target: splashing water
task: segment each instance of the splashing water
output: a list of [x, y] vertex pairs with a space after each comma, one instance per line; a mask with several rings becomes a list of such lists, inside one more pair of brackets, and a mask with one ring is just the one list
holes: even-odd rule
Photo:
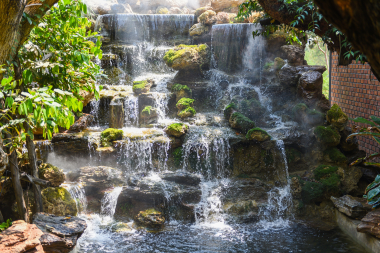
[[69, 184], [67, 187], [67, 189], [76, 203], [77, 209], [80, 215], [81, 214], [85, 214], [87, 210], [87, 200], [84, 188], [82, 184], [78, 183], [79, 184]]
[[118, 198], [122, 190], [122, 187], [115, 187], [112, 191], [108, 192], [106, 192], [102, 200], [101, 201], [101, 212], [100, 212], [103, 216], [107, 216], [111, 218], [114, 216], [116, 208]]

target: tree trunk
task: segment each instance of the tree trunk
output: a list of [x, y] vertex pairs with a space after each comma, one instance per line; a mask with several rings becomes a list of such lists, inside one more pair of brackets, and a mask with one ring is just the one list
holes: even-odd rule
[[351, 1], [331, 0], [327, 1], [323, 0], [315, 0], [315, 3], [320, 7], [320, 11], [326, 19], [342, 31], [346, 35], [348, 39], [356, 49], [360, 50], [361, 53], [365, 54], [375, 76], [380, 80], [380, 25], [379, 21], [380, 5], [380, 1]]
[[[34, 142], [33, 141], [29, 135], [27, 135], [26, 140], [26, 145], [28, 152], [28, 154], [29, 162], [33, 177], [38, 178], [38, 171], [36, 155]], [[40, 186], [34, 183], [33, 184], [33, 188], [35, 200], [36, 211], [39, 212], [43, 212], [43, 208], [41, 192]], [[27, 133], [30, 129], [29, 124], [25, 122], [24, 125], [25, 130]]]
[[20, 218], [21, 219], [29, 223], [29, 219], [25, 202], [23, 194], [23, 191], [20, 180], [20, 175], [19, 170], [17, 164], [17, 155], [16, 151], [13, 151], [10, 156], [10, 167], [12, 179], [13, 188], [14, 188], [18, 211]]

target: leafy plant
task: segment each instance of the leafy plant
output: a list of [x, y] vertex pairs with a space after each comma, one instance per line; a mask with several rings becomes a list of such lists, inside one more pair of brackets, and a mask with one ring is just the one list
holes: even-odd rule
[[[370, 126], [361, 126], [355, 125], [353, 128], [355, 132], [348, 136], [347, 140], [348, 140], [357, 136], [365, 136], [372, 137], [380, 145], [380, 118], [374, 116], [370, 116], [370, 120], [360, 117], [351, 120], [355, 121], [354, 122], [368, 125]], [[367, 199], [368, 204], [372, 205], [374, 209], [380, 207], [380, 174], [375, 179], [366, 189], [365, 195], [363, 197]], [[362, 164], [366, 166], [374, 166], [380, 168], [380, 163], [372, 160], [376, 158], [380, 157], [380, 153], [376, 153], [365, 156], [367, 157], [358, 159], [350, 164], [350, 166], [359, 165], [357, 164]]]
[[11, 226], [12, 226], [12, 222], [11, 219], [8, 219], [7, 221], [0, 224], [0, 232], [4, 231], [5, 230]]

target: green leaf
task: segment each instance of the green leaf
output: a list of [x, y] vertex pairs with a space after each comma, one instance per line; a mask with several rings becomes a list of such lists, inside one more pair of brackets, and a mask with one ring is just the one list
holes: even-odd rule
[[358, 118], [352, 119], [352, 120], [357, 123], [361, 123], [368, 124], [372, 126], [376, 126], [377, 125], [373, 122], [368, 120], [361, 117], [356, 117]]
[[379, 118], [375, 116], [370, 116], [371, 120], [377, 124], [378, 125], [380, 125], [380, 118]]
[[380, 187], [377, 187], [373, 189], [368, 192], [367, 197], [368, 200], [372, 200], [372, 199], [380, 194]]

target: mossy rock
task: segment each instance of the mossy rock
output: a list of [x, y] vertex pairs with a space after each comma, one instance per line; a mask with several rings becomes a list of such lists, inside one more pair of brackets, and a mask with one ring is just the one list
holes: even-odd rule
[[151, 106], [147, 106], [142, 110], [141, 115], [144, 118], [148, 118], [153, 116], [157, 116], [157, 110]]
[[38, 170], [38, 174], [40, 179], [46, 180], [50, 182], [53, 187], [57, 187], [64, 183], [65, 179], [65, 175], [62, 170], [57, 167], [47, 163], [43, 163], [39, 166]]
[[164, 130], [169, 136], [180, 137], [187, 133], [189, 128], [188, 126], [182, 123], [174, 123], [170, 125]]
[[215, 12], [211, 10], [208, 10], [204, 12], [198, 17], [198, 22], [203, 24], [206, 25], [212, 25], [216, 23], [217, 21], [217, 19], [216, 12]]
[[329, 162], [333, 163], [342, 164], [347, 163], [347, 159], [346, 157], [338, 148], [334, 147], [330, 147], [324, 151], [324, 159]]
[[340, 142], [341, 137], [338, 131], [334, 128], [330, 126], [327, 127], [323, 126], [319, 126], [314, 129], [314, 134], [319, 142], [320, 142], [325, 145], [330, 147], [334, 147], [338, 145]]
[[151, 87], [152, 87], [153, 83], [153, 81], [151, 80], [145, 80], [141, 81], [134, 81], [133, 84], [133, 92], [138, 95], [144, 93], [149, 92]]
[[62, 187], [58, 187], [54, 188], [53, 187], [49, 187], [41, 191], [42, 196], [44, 212], [55, 215], [60, 216], [68, 216], [66, 215], [76, 216], [78, 211], [77, 210], [77, 206], [75, 201], [70, 194], [66, 189]]
[[260, 101], [256, 99], [253, 98], [248, 100], [245, 99], [240, 102], [240, 109], [248, 118], [253, 119], [254, 119], [261, 116], [264, 112], [265, 110], [262, 106]]
[[135, 221], [137, 224], [146, 228], [162, 228], [165, 222], [165, 218], [163, 217], [162, 213], [153, 208], [143, 211], [140, 211], [138, 215], [135, 217]]
[[262, 142], [266, 141], [271, 139], [271, 136], [265, 131], [260, 128], [254, 128], [250, 130], [249, 130], [246, 136], [247, 139], [251, 141]]
[[328, 122], [328, 123], [335, 127], [340, 131], [342, 131], [347, 124], [348, 120], [348, 117], [337, 104], [334, 104], [328, 112], [327, 111], [326, 118]]
[[237, 105], [233, 102], [229, 104], [229, 106], [228, 104], [224, 110], [224, 115], [227, 120], [229, 120], [231, 116], [231, 115], [233, 112], [238, 110], [238, 109]]
[[156, 10], [156, 14], [169, 14], [170, 13], [168, 9], [165, 7], [158, 7]]
[[173, 85], [171, 89], [175, 94], [176, 98], [176, 102], [183, 98], [192, 98], [192, 90], [186, 85], [177, 84]]
[[111, 128], [108, 128], [101, 133], [101, 145], [104, 147], [108, 147], [112, 146], [112, 142], [117, 140], [121, 140], [123, 137], [123, 130]]
[[340, 193], [341, 178], [337, 173], [338, 167], [331, 166], [325, 165], [320, 165], [313, 171], [314, 177], [314, 181], [306, 181], [300, 180], [302, 185], [302, 193], [301, 193], [303, 201], [306, 203], [323, 201], [325, 199], [329, 199], [333, 195], [339, 195]]
[[194, 116], [196, 113], [195, 109], [191, 107], [187, 107], [187, 108], [179, 112], [178, 113], [177, 115], [181, 118], [185, 118]]
[[250, 130], [250, 129], [255, 128], [255, 123], [251, 120], [242, 114], [238, 112], [234, 112], [231, 116], [229, 120], [230, 126], [235, 129], [236, 129], [245, 134]]
[[183, 148], [181, 147], [176, 148], [173, 152], [174, 162], [176, 166], [180, 166], [182, 162], [183, 158]]
[[324, 114], [314, 109], [315, 110], [310, 110], [307, 105], [303, 103], [299, 103], [293, 107], [292, 112], [294, 116], [294, 120], [299, 123], [310, 127], [310, 126], [314, 126], [318, 125], [323, 124], [325, 116]]
[[176, 106], [179, 110], [183, 110], [189, 107], [192, 107], [194, 102], [194, 99], [186, 98], [182, 98], [177, 102]]
[[173, 49], [169, 50], [165, 55], [163, 59], [167, 65], [175, 70], [188, 70], [186, 71], [206, 69], [209, 67], [210, 57], [210, 51], [209, 47], [205, 44], [195, 45], [186, 45], [180, 44], [182, 45], [177, 46]]
[[273, 68], [277, 71], [281, 69], [286, 63], [285, 60], [284, 60], [281, 58], [278, 57], [274, 59], [274, 61]]

